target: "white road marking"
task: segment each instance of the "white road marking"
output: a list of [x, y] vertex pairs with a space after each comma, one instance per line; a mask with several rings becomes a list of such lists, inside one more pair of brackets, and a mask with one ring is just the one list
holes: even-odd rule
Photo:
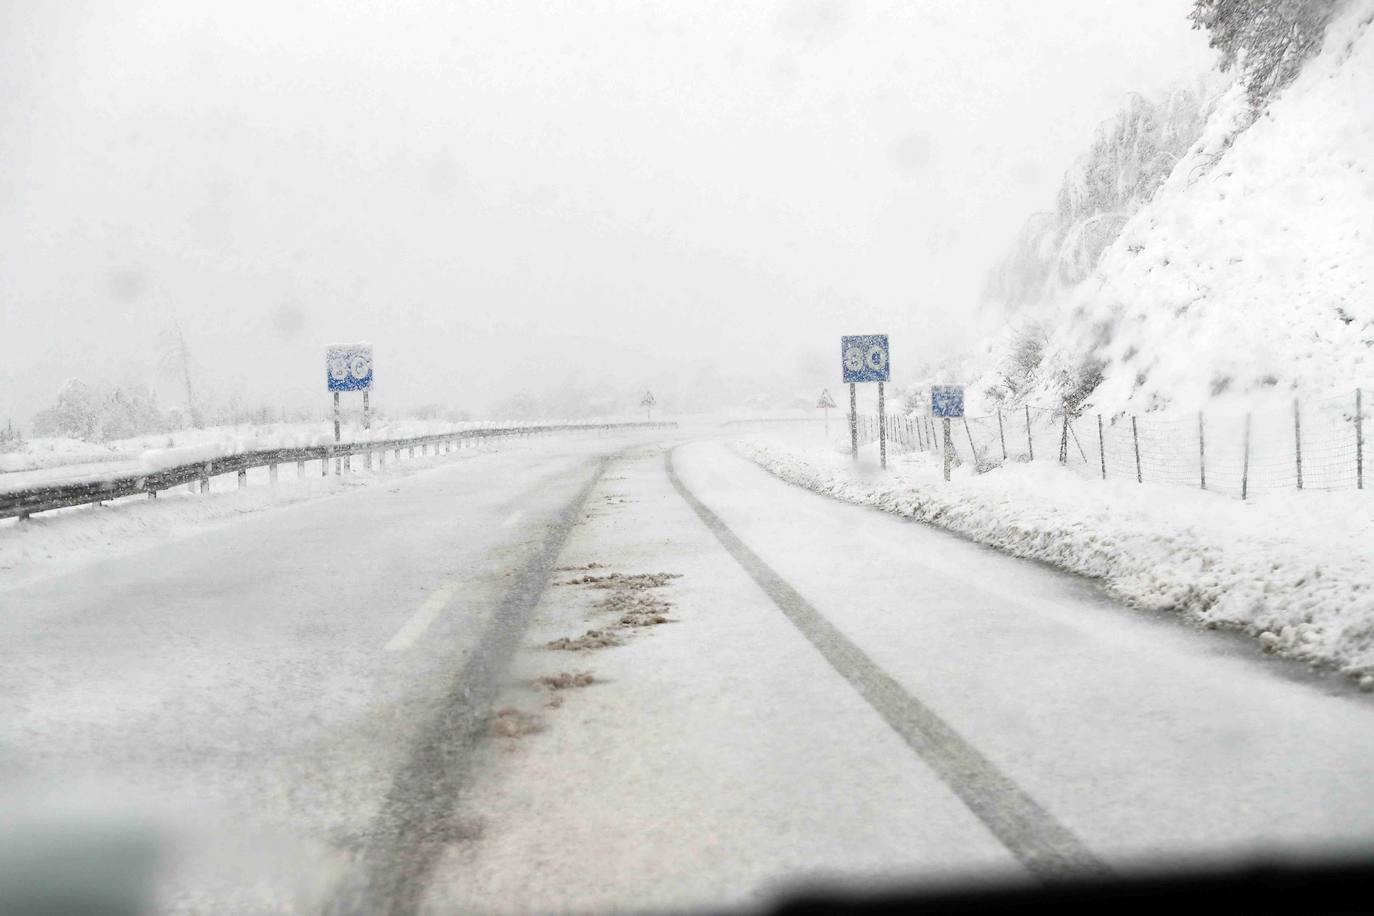
[[383, 649], [388, 652], [403, 651], [411, 647], [427, 630], [450, 599], [457, 586], [450, 583], [442, 586], [430, 595], [416, 612], [396, 633]]

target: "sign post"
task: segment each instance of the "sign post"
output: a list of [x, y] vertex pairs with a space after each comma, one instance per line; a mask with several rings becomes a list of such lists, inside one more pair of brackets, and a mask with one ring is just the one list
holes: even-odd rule
[[823, 390], [816, 406], [824, 411], [825, 421], [825, 435], [828, 442], [829, 435], [828, 410], [837, 406], [826, 388]]
[[858, 458], [858, 429], [856, 405], [856, 384], [851, 382], [849, 385], [849, 422], [851, 438], [851, 457], [855, 462]]
[[651, 416], [652, 408], [656, 402], [650, 390], [646, 392], [639, 405], [646, 409], [646, 419], [651, 421]]
[[932, 416], [942, 418], [943, 459], [943, 476], [945, 481], [949, 481], [953, 456], [950, 434], [950, 419], [964, 417], [964, 390], [962, 386], [932, 386]]
[[[336, 445], [340, 442], [340, 392], [336, 389], [333, 393], [333, 419], [334, 441]], [[335, 458], [335, 472], [336, 476], [340, 474], [341, 470], [341, 459]]]
[[[370, 430], [370, 391], [365, 389], [362, 393], [363, 409], [363, 429], [366, 431]], [[364, 457], [364, 465], [366, 470], [370, 471], [372, 467], [372, 451], [366, 451]]]
[[879, 411], [878, 434], [880, 442], [880, 458], [882, 467], [886, 469], [886, 433], [883, 383], [890, 379], [889, 347], [887, 335], [856, 335], [842, 337], [842, 380], [850, 385], [850, 409], [851, 455], [854, 460], [858, 458], [856, 395], [856, 383], [873, 381], [879, 384]]
[[880, 450], [880, 463], [882, 468], [886, 470], [886, 434], [885, 405], [884, 384], [880, 381], [878, 385], [878, 419]]
[[[370, 344], [341, 344], [328, 346], [326, 350], [327, 380], [328, 389], [333, 395], [334, 442], [339, 444], [341, 437], [340, 393], [346, 391], [359, 391], [363, 392], [364, 429], [370, 428], [370, 404], [369, 395], [373, 380], [373, 365], [372, 348]], [[342, 467], [342, 459], [335, 458], [335, 474], [340, 474]]]

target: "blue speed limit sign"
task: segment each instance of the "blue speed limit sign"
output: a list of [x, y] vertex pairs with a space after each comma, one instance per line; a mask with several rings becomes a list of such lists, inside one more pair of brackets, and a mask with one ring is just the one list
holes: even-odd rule
[[847, 383], [876, 381], [885, 382], [889, 380], [890, 370], [888, 340], [887, 335], [857, 335], [855, 336], [843, 336], [841, 349], [843, 382]]
[[370, 390], [372, 386], [373, 376], [372, 346], [366, 344], [330, 345], [326, 353], [328, 391], [341, 391]]

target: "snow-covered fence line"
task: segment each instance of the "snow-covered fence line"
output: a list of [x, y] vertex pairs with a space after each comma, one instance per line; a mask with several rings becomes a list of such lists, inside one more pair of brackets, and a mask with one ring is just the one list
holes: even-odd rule
[[278, 465], [296, 463], [298, 475], [304, 473], [307, 462], [319, 461], [321, 475], [327, 475], [332, 462], [337, 474], [351, 469], [351, 456], [360, 455], [383, 466], [389, 452], [399, 461], [403, 452], [413, 458], [417, 448], [423, 456], [432, 447], [436, 455], [460, 446], [464, 440], [530, 436], [569, 432], [600, 432], [676, 428], [676, 422], [629, 422], [621, 423], [534, 425], [491, 427], [392, 439], [330, 443], [322, 445], [273, 448], [200, 458], [168, 465], [161, 461], [152, 462], [138, 473], [103, 476], [71, 483], [0, 491], [0, 518], [26, 518], [34, 513], [140, 495], [156, 498], [159, 491], [185, 484], [200, 487], [200, 492], [208, 492], [210, 478], [236, 472], [240, 487], [246, 486], [248, 469], [266, 467], [275, 483]]
[[[1371, 473], [1365, 455], [1371, 417], [1370, 393], [1357, 388], [1348, 395], [1269, 406], [1254, 410], [1170, 415], [1153, 413], [1112, 415], [1024, 405], [983, 416], [970, 416], [952, 421], [948, 445], [957, 464], [969, 463], [981, 472], [1013, 462], [1054, 460], [1087, 476], [1185, 485], [1246, 499], [1253, 494], [1288, 489], [1364, 489]], [[925, 416], [889, 416], [886, 429], [891, 448], [943, 452], [942, 426]], [[860, 443], [876, 441], [879, 430], [876, 416], [859, 416]]]

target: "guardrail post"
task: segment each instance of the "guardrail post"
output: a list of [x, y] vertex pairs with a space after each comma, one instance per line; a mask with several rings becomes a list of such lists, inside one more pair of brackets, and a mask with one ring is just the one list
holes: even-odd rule
[[237, 473], [238, 488], [241, 490], [247, 487], [247, 469], [240, 469]]
[[305, 475], [305, 460], [298, 460], [296, 463], [298, 480]]
[[278, 467], [276, 462], [269, 464], [269, 483], [274, 486], [277, 484], [278, 478]]
[[204, 463], [202, 476], [200, 479], [200, 492], [204, 494], [208, 493], [210, 488], [210, 480], [211, 462], [208, 461]]

